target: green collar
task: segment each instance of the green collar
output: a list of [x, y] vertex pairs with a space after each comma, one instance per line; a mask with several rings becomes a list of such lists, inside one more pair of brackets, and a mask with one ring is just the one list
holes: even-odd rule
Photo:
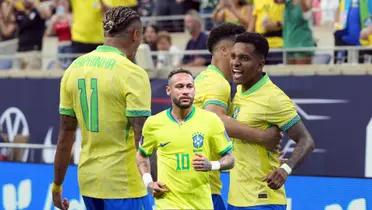
[[241, 89], [241, 94], [244, 95], [248, 95], [256, 91], [262, 87], [264, 85], [270, 80], [267, 74], [265, 73], [264, 72], [262, 78], [251, 87], [247, 90], [244, 92], [243, 93]]
[[[177, 120], [175, 119], [171, 113], [172, 109], [173, 108], [170, 108], [166, 110], [166, 113], [169, 119], [174, 122], [178, 124]], [[192, 108], [191, 112], [189, 112], [185, 118], [184, 122], [186, 122], [190, 120], [193, 116], [195, 112], [195, 108], [193, 105]]]
[[209, 65], [208, 65], [207, 69], [213, 71], [218, 72], [216, 73], [220, 74], [224, 79], [225, 77], [224, 73], [216, 66], [211, 64]]
[[98, 52], [111, 52], [116, 53], [120, 55], [125, 56], [125, 54], [118, 49], [114, 47], [106, 45], [101, 45], [97, 47], [96, 50]]

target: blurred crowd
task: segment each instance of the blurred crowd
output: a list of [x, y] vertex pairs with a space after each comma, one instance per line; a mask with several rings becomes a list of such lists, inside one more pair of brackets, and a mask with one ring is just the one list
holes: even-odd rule
[[[148, 45], [151, 51], [159, 51], [158, 55], [152, 57], [156, 68], [172, 68], [178, 66], [204, 66], [209, 64], [211, 56], [204, 54], [191, 54], [182, 55], [183, 50], [206, 50], [206, 42], [209, 30], [216, 25], [226, 22], [243, 25], [249, 31], [261, 33], [267, 38], [271, 49], [280, 48], [289, 49], [315, 47], [317, 43], [313, 36], [312, 28], [313, 24], [333, 24], [335, 30], [334, 34], [335, 46], [349, 46], [372, 45], [372, 20], [370, 15], [372, 11], [372, 0], [83, 0], [0, 0], [0, 40], [4, 41], [18, 38], [16, 59], [0, 59], [0, 69], [41, 69], [41, 53], [44, 36], [56, 36], [58, 40], [58, 59], [54, 62], [49, 63], [48, 68], [52, 69], [56, 68], [65, 69], [73, 61], [74, 55], [90, 52], [103, 42], [103, 29], [102, 22], [103, 14], [109, 7], [122, 6], [130, 7], [145, 17], [156, 17], [185, 15], [181, 18], [170, 18], [166, 20], [145, 21], [144, 34], [144, 43]], [[314, 51], [302, 50], [295, 51], [291, 50], [284, 56], [282, 51], [270, 51], [266, 64], [308, 64], [312, 62]], [[172, 33], [187, 31], [191, 38], [187, 42], [185, 49], [179, 49], [172, 41]], [[347, 62], [348, 56], [346, 51], [339, 50], [334, 52], [334, 63], [340, 63]], [[360, 55], [360, 62], [370, 62], [370, 51], [362, 51]]]

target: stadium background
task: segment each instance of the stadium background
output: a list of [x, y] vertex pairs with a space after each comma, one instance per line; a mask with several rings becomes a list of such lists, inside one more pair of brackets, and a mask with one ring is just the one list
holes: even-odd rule
[[[328, 57], [323, 55], [331, 54], [335, 48], [332, 44], [332, 27], [326, 23], [315, 27], [313, 33], [318, 40], [317, 56], [318, 61], [310, 65], [300, 66], [283, 65], [277, 66], [270, 66], [264, 69], [270, 74], [273, 81], [280, 87], [295, 101], [298, 111], [314, 138], [317, 148], [295, 172], [286, 183], [288, 198], [288, 210], [363, 210], [372, 209], [372, 65], [356, 63], [355, 59], [335, 66], [332, 62], [324, 63], [322, 59]], [[0, 154], [7, 155], [0, 164], [0, 209], [8, 210], [25, 209], [46, 210], [54, 209], [51, 198], [51, 183], [53, 176], [53, 159], [58, 127], [59, 80], [64, 71], [53, 69], [49, 71], [45, 70], [52, 59], [50, 55], [57, 55], [57, 39], [53, 38], [44, 38], [42, 71], [20, 71], [16, 70], [0, 71], [0, 118], [1, 132], [7, 135], [12, 145], [32, 144], [29, 149], [17, 149], [6, 143], [0, 141]], [[138, 62], [147, 69], [151, 78], [151, 84], [153, 93], [152, 108], [154, 114], [168, 107], [170, 103], [164, 91], [166, 82], [163, 78], [166, 72], [152, 69], [151, 56], [146, 48], [140, 48]], [[77, 187], [76, 168], [79, 152], [80, 135], [78, 134], [73, 156], [64, 185], [64, 194], [71, 202], [71, 209], [85, 209]], [[189, 36], [183, 32], [175, 32], [171, 34], [175, 44], [183, 48]], [[16, 44], [14, 40], [0, 43], [1, 52], [10, 51], [10, 56], [14, 56]], [[285, 138], [282, 146], [285, 154], [290, 155], [293, 148], [292, 142]], [[224, 184], [223, 193], [225, 201], [228, 187], [228, 173], [222, 173], [222, 179]], [[358, 50], [358, 45], [347, 49], [351, 52]], [[191, 69], [196, 74], [205, 67]], [[32, 149], [32, 145], [40, 148]]]

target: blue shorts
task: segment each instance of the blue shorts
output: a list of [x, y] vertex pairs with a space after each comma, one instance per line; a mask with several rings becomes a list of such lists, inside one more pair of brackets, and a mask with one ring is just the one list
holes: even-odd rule
[[286, 205], [263, 205], [247, 207], [236, 207], [229, 204], [228, 205], [228, 206], [227, 210], [286, 210]]
[[83, 199], [87, 210], [114, 210], [112, 209], [119, 210], [129, 210], [127, 209], [136, 210], [152, 210], [152, 206], [149, 199], [150, 199], [148, 194], [147, 196], [137, 198], [121, 199], [100, 199], [83, 196]]
[[214, 210], [226, 210], [226, 207], [224, 202], [221, 196], [221, 195], [216, 194], [212, 194], [212, 198]]

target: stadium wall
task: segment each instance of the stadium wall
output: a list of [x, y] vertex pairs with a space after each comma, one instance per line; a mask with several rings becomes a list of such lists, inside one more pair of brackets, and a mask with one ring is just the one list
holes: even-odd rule
[[[295, 102], [300, 115], [314, 137], [316, 144], [316, 149], [312, 154], [294, 173], [298, 175], [361, 177], [372, 177], [372, 75], [354, 76], [339, 76], [271, 76], [272, 80], [288, 94]], [[48, 145], [53, 145], [57, 142], [58, 123], [59, 79], [25, 79], [9, 78], [0, 80], [0, 88], [2, 92], [0, 96], [0, 124], [3, 131], [9, 135], [10, 141], [26, 142]], [[152, 106], [153, 114], [169, 107], [170, 102], [165, 93], [166, 80], [152, 80], [151, 84], [153, 92]], [[37, 150], [31, 149], [27, 151], [20, 151], [16, 160], [46, 163], [53, 163], [54, 149]], [[282, 145], [285, 154], [290, 154], [293, 150], [293, 142], [286, 139]], [[79, 148], [77, 145], [74, 158], [77, 164]], [[0, 148], [0, 154], [9, 154], [9, 150]], [[27, 137], [20, 140], [16, 137], [23, 136]], [[78, 131], [77, 142], [81, 139]]]

